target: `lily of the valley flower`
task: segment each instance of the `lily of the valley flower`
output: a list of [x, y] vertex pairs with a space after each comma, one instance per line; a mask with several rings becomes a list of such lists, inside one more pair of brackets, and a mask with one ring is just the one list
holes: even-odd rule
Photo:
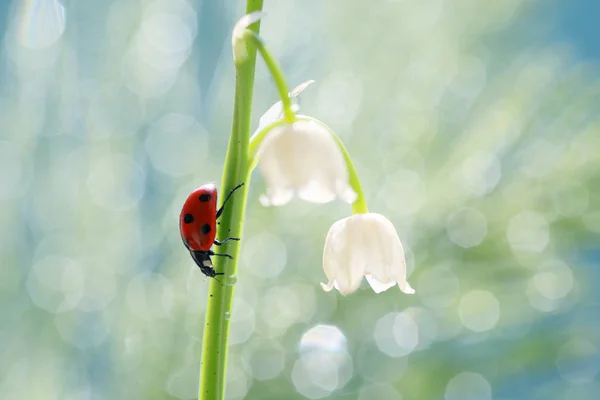
[[334, 132], [323, 123], [313, 118], [295, 115], [299, 107], [292, 100], [313, 81], [308, 81], [289, 92], [282, 70], [257, 34], [247, 27], [263, 15], [255, 13], [244, 16], [234, 29], [232, 41], [235, 62], [239, 65], [247, 58], [247, 45], [251, 44], [262, 57], [275, 82], [281, 101], [272, 106], [260, 119], [259, 126], [249, 143], [250, 169], [258, 164], [267, 185], [267, 192], [261, 198], [262, 204], [279, 206], [287, 203], [295, 196], [313, 203], [327, 203], [338, 197], [351, 204], [354, 215], [335, 223], [329, 231], [324, 252], [324, 270], [330, 282], [322, 287], [328, 291], [335, 287], [344, 295], [357, 290], [364, 274], [376, 293], [384, 291], [397, 284], [404, 293], [415, 293], [406, 280], [406, 267], [403, 249], [395, 229], [389, 220], [379, 214], [369, 214], [364, 194], [354, 166], [343, 144]]
[[290, 124], [282, 123], [269, 131], [256, 150], [256, 154], [261, 172], [267, 184], [267, 193], [260, 198], [263, 205], [281, 206], [287, 203], [295, 196], [307, 201], [315, 203], [327, 203], [338, 197], [349, 203], [355, 202], [356, 194], [349, 184], [349, 172], [343, 153], [329, 131], [322, 124], [310, 119], [299, 119]]
[[[350, 185], [348, 167], [341, 149], [329, 130], [322, 123], [307, 117], [299, 119], [294, 116], [295, 120], [291, 123], [282, 123], [274, 127], [269, 131], [256, 149], [255, 156], [258, 160], [259, 166], [267, 184], [267, 193], [261, 197], [261, 204], [278, 206], [286, 204], [295, 196], [312, 203], [326, 203], [338, 197], [349, 203], [356, 199], [356, 194]], [[284, 118], [283, 103], [280, 101], [271, 106], [260, 119], [255, 135]], [[294, 99], [307, 87], [315, 81], [310, 80], [300, 84], [289, 93], [289, 97]], [[295, 101], [291, 106], [294, 112], [298, 112], [298, 105]]]
[[393, 224], [382, 215], [373, 213], [355, 214], [349, 217], [338, 221], [330, 228], [326, 240], [323, 257], [323, 269], [329, 281], [326, 285], [321, 283], [324, 290], [329, 291], [335, 287], [341, 294], [346, 295], [351, 293], [359, 288], [363, 275], [376, 293], [382, 292], [397, 284], [404, 293], [411, 294], [415, 292], [406, 279], [406, 267], [404, 251], [401, 243]]

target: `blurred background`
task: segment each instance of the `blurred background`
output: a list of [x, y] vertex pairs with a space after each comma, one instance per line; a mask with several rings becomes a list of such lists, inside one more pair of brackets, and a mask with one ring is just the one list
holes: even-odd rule
[[[290, 87], [309, 79], [318, 81], [301, 95], [303, 112], [323, 120], [342, 137], [356, 164], [372, 211], [384, 214], [394, 223], [406, 247], [413, 297], [393, 289], [376, 296], [367, 285], [348, 297], [322, 292], [321, 252], [330, 224], [350, 214], [350, 207], [337, 202], [320, 206], [295, 201], [281, 208], [262, 208], [257, 200], [265, 187], [257, 170], [253, 175], [233, 311], [227, 390], [227, 399], [442, 399], [446, 400], [599, 399], [600, 283], [600, 150], [598, 3], [592, 0], [525, 0], [266, 1], [262, 35], [286, 72]], [[196, 395], [208, 282], [185, 251], [178, 232], [178, 213], [189, 191], [206, 182], [219, 182], [231, 123], [234, 77], [229, 33], [245, 7], [242, 1], [178, 0], [4, 0], [0, 2], [0, 30], [3, 34], [0, 68], [0, 399], [90, 400], [127, 399], [193, 399]], [[253, 124], [278, 97], [262, 61], [258, 60]]]

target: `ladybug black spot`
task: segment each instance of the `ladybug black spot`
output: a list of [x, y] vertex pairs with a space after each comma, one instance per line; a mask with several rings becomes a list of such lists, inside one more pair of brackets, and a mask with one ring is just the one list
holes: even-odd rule
[[209, 224], [203, 224], [201, 228], [201, 232], [204, 234], [208, 234], [211, 230], [211, 228]]
[[211, 200], [211, 195], [206, 193], [205, 194], [201, 194], [199, 197], [199, 200], [202, 202], [207, 202]]
[[193, 215], [188, 213], [189, 214], [185, 214], [183, 220], [185, 224], [189, 224], [193, 222], [194, 220], [194, 219]]

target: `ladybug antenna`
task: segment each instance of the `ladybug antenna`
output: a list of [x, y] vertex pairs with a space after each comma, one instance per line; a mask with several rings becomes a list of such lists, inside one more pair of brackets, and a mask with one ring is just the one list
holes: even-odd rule
[[215, 277], [213, 277], [222, 287], [223, 285], [219, 279]]

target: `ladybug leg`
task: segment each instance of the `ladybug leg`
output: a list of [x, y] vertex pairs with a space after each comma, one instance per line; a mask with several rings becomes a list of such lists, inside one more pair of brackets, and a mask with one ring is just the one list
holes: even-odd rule
[[211, 254], [214, 256], [222, 256], [227, 257], [231, 259], [233, 259], [233, 257], [231, 255], [227, 254]]
[[240, 188], [245, 184], [243, 183], [240, 184], [232, 189], [227, 196], [223, 202], [221, 208], [217, 211], [216, 218], [218, 219], [222, 213], [224, 209], [225, 205], [235, 191]]
[[208, 277], [213, 278], [218, 275], [224, 275], [223, 271], [220, 273], [216, 272], [212, 265], [212, 261], [209, 257], [215, 253], [211, 251], [191, 251], [192, 257], [200, 269], [202, 273]]
[[227, 254], [219, 254], [215, 253], [211, 250], [209, 250], [208, 253], [210, 256], [218, 256], [227, 257], [231, 259], [233, 259], [233, 257], [231, 255]]
[[222, 245], [229, 241], [233, 240], [238, 241], [240, 240], [240, 238], [236, 238], [230, 237], [222, 241], [220, 241], [216, 239], [214, 240], [214, 244], [218, 246]]
[[224, 273], [222, 272], [217, 272], [211, 267], [201, 266], [203, 267], [200, 267], [202, 273], [203, 273], [208, 277], [214, 278], [215, 276], [220, 275], [224, 275]]

